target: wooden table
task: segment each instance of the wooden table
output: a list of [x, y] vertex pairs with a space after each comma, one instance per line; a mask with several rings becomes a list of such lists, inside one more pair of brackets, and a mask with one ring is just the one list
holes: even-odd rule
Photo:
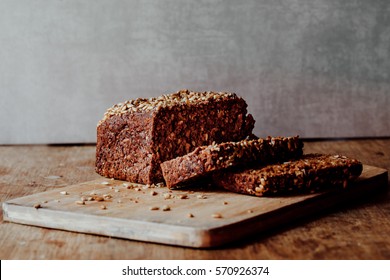
[[[193, 249], [90, 235], [23, 225], [0, 221], [0, 259], [7, 259], [390, 259], [390, 193], [385, 191], [377, 194], [313, 217], [295, 222], [253, 238], [221, 248], [213, 249]], [[94, 171], [95, 146], [91, 145], [64, 146], [52, 145], [39, 145], [37, 146], [0, 146], [0, 190], [1, 202], [14, 198], [100, 178]], [[357, 158], [365, 164], [390, 170], [390, 139], [362, 139], [364, 140], [305, 141], [305, 153], [338, 153]]]

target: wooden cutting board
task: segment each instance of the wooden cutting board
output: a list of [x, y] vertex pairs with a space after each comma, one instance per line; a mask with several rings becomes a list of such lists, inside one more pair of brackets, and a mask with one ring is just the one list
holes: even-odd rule
[[[294, 219], [310, 215], [336, 205], [387, 187], [387, 170], [365, 165], [361, 176], [349, 189], [315, 194], [269, 198], [248, 196], [215, 189], [201, 188], [193, 191], [187, 190], [178, 190], [170, 191], [166, 188], [154, 188], [132, 184], [128, 187], [124, 181], [103, 179], [77, 184], [63, 188], [14, 199], [3, 203], [4, 220], [29, 225], [129, 239], [200, 248], [218, 246], [253, 235], [280, 225], [291, 223]], [[81, 196], [88, 200], [81, 204]], [[104, 197], [104, 201], [96, 201]], [[96, 200], [89, 201], [90, 197]]]

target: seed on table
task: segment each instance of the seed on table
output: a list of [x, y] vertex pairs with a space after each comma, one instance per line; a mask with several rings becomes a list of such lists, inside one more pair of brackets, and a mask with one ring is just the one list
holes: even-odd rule
[[187, 216], [189, 218], [193, 218], [195, 216], [191, 213], [188, 213]]
[[165, 204], [162, 208], [163, 211], [170, 211], [171, 210], [170, 206], [166, 205]]
[[61, 191], [60, 194], [63, 195], [67, 195], [70, 194], [66, 191]]
[[74, 202], [79, 205], [85, 205], [85, 202], [81, 200]]
[[222, 218], [222, 215], [219, 213], [216, 213], [212, 214], [212, 217], [218, 219], [218, 218]]
[[151, 207], [148, 209], [152, 211], [159, 210], [159, 207], [153, 206], [154, 207]]
[[108, 208], [104, 205], [103, 204], [100, 208], [103, 210], [106, 210]]
[[33, 207], [37, 209], [40, 208], [41, 208], [41, 204], [37, 203], [38, 204], [34, 204]]

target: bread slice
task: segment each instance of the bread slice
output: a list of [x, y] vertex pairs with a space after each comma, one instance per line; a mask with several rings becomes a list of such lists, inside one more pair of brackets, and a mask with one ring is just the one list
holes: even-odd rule
[[158, 183], [163, 181], [160, 163], [189, 153], [199, 146], [230, 141], [239, 141], [252, 134], [254, 123], [253, 117], [247, 113], [247, 104], [242, 98], [233, 93], [223, 92], [192, 92], [188, 90], [183, 90], [175, 93], [147, 99], [140, 98], [115, 105], [107, 111], [97, 127], [96, 164], [96, 172], [103, 176], [139, 183], [148, 184]]
[[161, 165], [164, 179], [169, 189], [181, 185], [186, 184], [198, 178], [219, 170], [224, 170], [234, 166], [250, 164], [254, 162], [258, 164], [265, 164], [283, 161], [301, 156], [302, 152], [303, 144], [299, 137], [269, 137], [264, 139], [248, 140], [244, 140], [237, 142], [229, 142], [199, 147], [190, 153], [164, 162]]
[[226, 189], [234, 192], [258, 196], [266, 196], [313, 192], [334, 188], [343, 188], [347, 187], [350, 181], [358, 177], [362, 172], [363, 167], [361, 162], [355, 159], [351, 159], [344, 156], [336, 155], [308, 154], [298, 159], [280, 164], [276, 164], [246, 169], [232, 170], [225, 172], [221, 172], [213, 174], [213, 182], [217, 185]]

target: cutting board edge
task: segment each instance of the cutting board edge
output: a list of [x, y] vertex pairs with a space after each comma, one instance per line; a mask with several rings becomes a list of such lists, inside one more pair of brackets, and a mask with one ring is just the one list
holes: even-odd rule
[[[16, 204], [11, 201], [7, 201], [2, 203], [4, 221], [27, 225], [66, 231], [97, 235], [102, 236], [107, 236], [132, 240], [197, 248], [203, 248], [210, 247], [210, 240], [212, 240], [211, 232], [211, 228], [198, 228], [181, 225], [163, 224], [154, 222], [141, 221], [99, 216], [93, 219], [101, 220], [100, 227], [94, 226], [94, 230], [89, 230], [86, 226], [85, 220], [91, 216], [89, 214], [73, 213], [50, 209], [27, 207]], [[110, 220], [110, 228], [105, 227], [103, 222], [108, 219]], [[52, 214], [62, 212], [62, 220]], [[159, 235], [150, 235], [151, 232], [161, 233]], [[148, 235], [139, 234], [148, 230]], [[69, 219], [72, 219], [73, 223], [69, 224]], [[181, 238], [175, 238], [179, 233]], [[17, 212], [18, 217], [14, 217]], [[176, 231], [176, 235], [171, 234]]]

